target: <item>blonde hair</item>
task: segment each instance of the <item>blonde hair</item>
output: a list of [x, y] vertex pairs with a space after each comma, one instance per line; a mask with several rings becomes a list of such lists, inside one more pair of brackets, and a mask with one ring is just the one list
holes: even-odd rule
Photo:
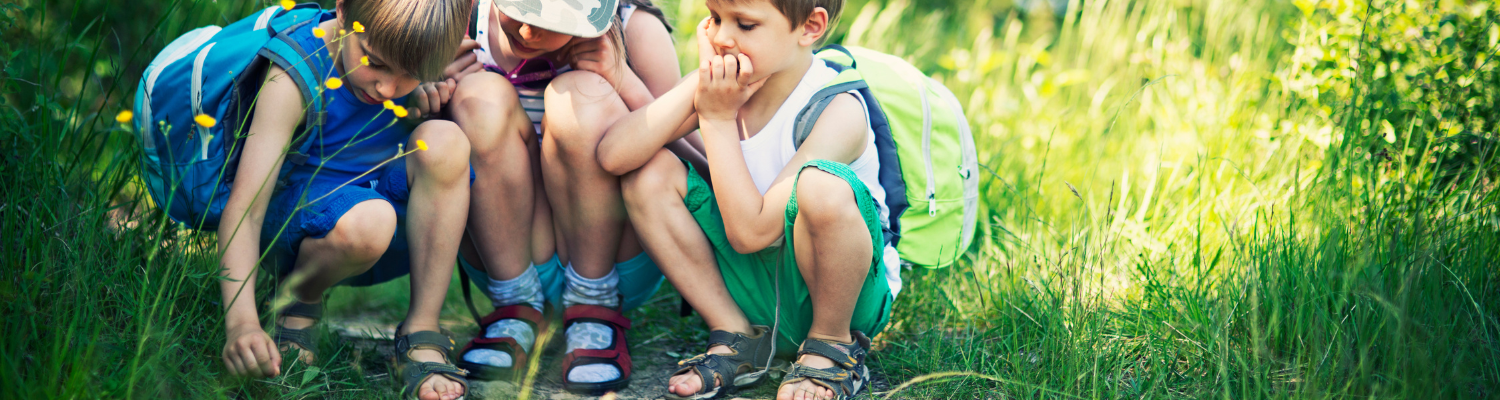
[[425, 81], [436, 81], [442, 79], [443, 70], [456, 53], [466, 32], [466, 26], [469, 20], [471, 0], [343, 0], [344, 28], [354, 32], [353, 24], [357, 22], [364, 26], [364, 37], [371, 48], [380, 53], [383, 59], [397, 69]]

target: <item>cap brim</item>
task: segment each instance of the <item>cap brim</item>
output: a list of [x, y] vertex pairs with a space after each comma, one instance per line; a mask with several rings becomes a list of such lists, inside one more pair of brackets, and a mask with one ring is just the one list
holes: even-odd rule
[[618, 10], [618, 0], [492, 0], [501, 12], [511, 19], [550, 31], [572, 36], [590, 38], [601, 36], [608, 30]]

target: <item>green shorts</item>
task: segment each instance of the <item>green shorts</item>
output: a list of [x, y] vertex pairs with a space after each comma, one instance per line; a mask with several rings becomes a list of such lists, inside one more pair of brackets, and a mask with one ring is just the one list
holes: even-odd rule
[[[692, 167], [688, 164], [687, 189], [684, 203], [703, 230], [711, 244], [729, 293], [752, 324], [771, 326], [776, 318], [778, 268], [781, 310], [778, 331], [777, 354], [783, 357], [794, 356], [809, 330], [813, 319], [813, 310], [808, 287], [797, 266], [791, 231], [798, 211], [795, 189], [788, 203], [785, 216], [785, 236], [780, 247], [773, 246], [751, 254], [741, 254], [731, 246], [726, 235], [723, 219], [712, 189]], [[802, 167], [814, 167], [843, 179], [849, 183], [871, 236], [873, 246], [872, 259], [851, 319], [851, 330], [857, 330], [873, 337], [888, 324], [893, 297], [886, 278], [887, 271], [881, 263], [885, 245], [878, 208], [868, 189], [847, 165], [827, 160], [811, 160]]]

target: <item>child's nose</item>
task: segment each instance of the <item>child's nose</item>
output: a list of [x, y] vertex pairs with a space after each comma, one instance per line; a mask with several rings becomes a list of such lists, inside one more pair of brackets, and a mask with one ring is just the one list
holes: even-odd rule
[[718, 49], [721, 54], [727, 53], [727, 50], [735, 47], [735, 42], [728, 30], [720, 28], [714, 32], [710, 39], [711, 43]]

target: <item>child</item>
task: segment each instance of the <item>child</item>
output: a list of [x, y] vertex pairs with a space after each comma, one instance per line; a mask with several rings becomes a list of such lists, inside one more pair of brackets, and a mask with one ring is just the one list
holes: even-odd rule
[[[698, 72], [651, 104], [622, 118], [610, 128], [599, 148], [600, 163], [614, 173], [625, 173], [623, 189], [629, 215], [647, 251], [657, 259], [664, 274], [711, 328], [708, 352], [682, 361], [683, 368], [670, 378], [667, 390], [676, 396], [695, 398], [717, 397], [760, 380], [772, 354], [798, 348], [796, 361], [779, 388], [777, 399], [845, 399], [856, 395], [867, 379], [869, 338], [887, 325], [898, 261], [884, 239], [885, 193], [878, 181], [879, 161], [863, 100], [856, 92], [841, 93], [826, 107], [801, 148], [793, 146], [794, 119], [814, 94], [838, 74], [813, 56], [812, 48], [827, 34], [844, 1], [840, 0], [708, 0], [711, 16], [698, 27], [700, 62]], [[701, 130], [711, 174], [705, 174], [658, 148], [696, 128]]]
[[460, 263], [475, 276], [486, 276], [481, 285], [497, 309], [480, 320], [482, 334], [462, 350], [459, 365], [471, 371], [477, 380], [516, 377], [543, 326], [543, 302], [562, 303], [567, 346], [563, 372], [565, 389], [598, 393], [626, 386], [632, 370], [623, 332], [630, 324], [620, 313], [643, 304], [660, 285], [661, 274], [635, 241], [625, 220], [618, 176], [604, 172], [595, 160], [595, 148], [605, 128], [619, 117], [652, 101], [681, 78], [668, 27], [659, 11], [645, 0], [605, 0], [585, 7], [558, 0], [478, 0], [470, 29], [480, 48], [450, 64], [448, 81], [423, 85], [418, 107], [425, 113], [449, 113], [474, 144], [471, 160], [478, 178], [473, 187], [469, 234]]
[[[222, 356], [227, 368], [236, 375], [277, 376], [281, 367], [280, 350], [299, 349], [302, 361], [311, 362], [316, 348], [309, 330], [321, 315], [323, 294], [334, 284], [369, 285], [411, 273], [411, 306], [396, 333], [396, 365], [406, 396], [451, 400], [468, 390], [463, 371], [450, 364], [451, 341], [439, 332], [438, 320], [468, 209], [468, 140], [456, 124], [444, 121], [425, 122], [410, 131], [394, 120], [403, 98], [419, 84], [419, 78], [437, 78], [450, 56], [458, 52], [469, 10], [469, 1], [339, 0], [335, 12], [322, 12], [319, 22], [306, 24], [289, 34], [308, 55], [330, 67], [320, 95], [327, 103], [321, 133], [313, 137], [307, 163], [283, 163], [282, 158], [309, 101], [280, 67], [272, 66], [265, 75], [218, 233], [226, 278], [220, 286], [226, 306], [227, 341]], [[275, 338], [261, 329], [255, 303], [254, 275], [261, 245], [269, 249], [266, 263], [284, 282], [295, 302], [277, 314]], [[277, 177], [281, 168], [291, 168], [286, 187], [278, 189]]]

